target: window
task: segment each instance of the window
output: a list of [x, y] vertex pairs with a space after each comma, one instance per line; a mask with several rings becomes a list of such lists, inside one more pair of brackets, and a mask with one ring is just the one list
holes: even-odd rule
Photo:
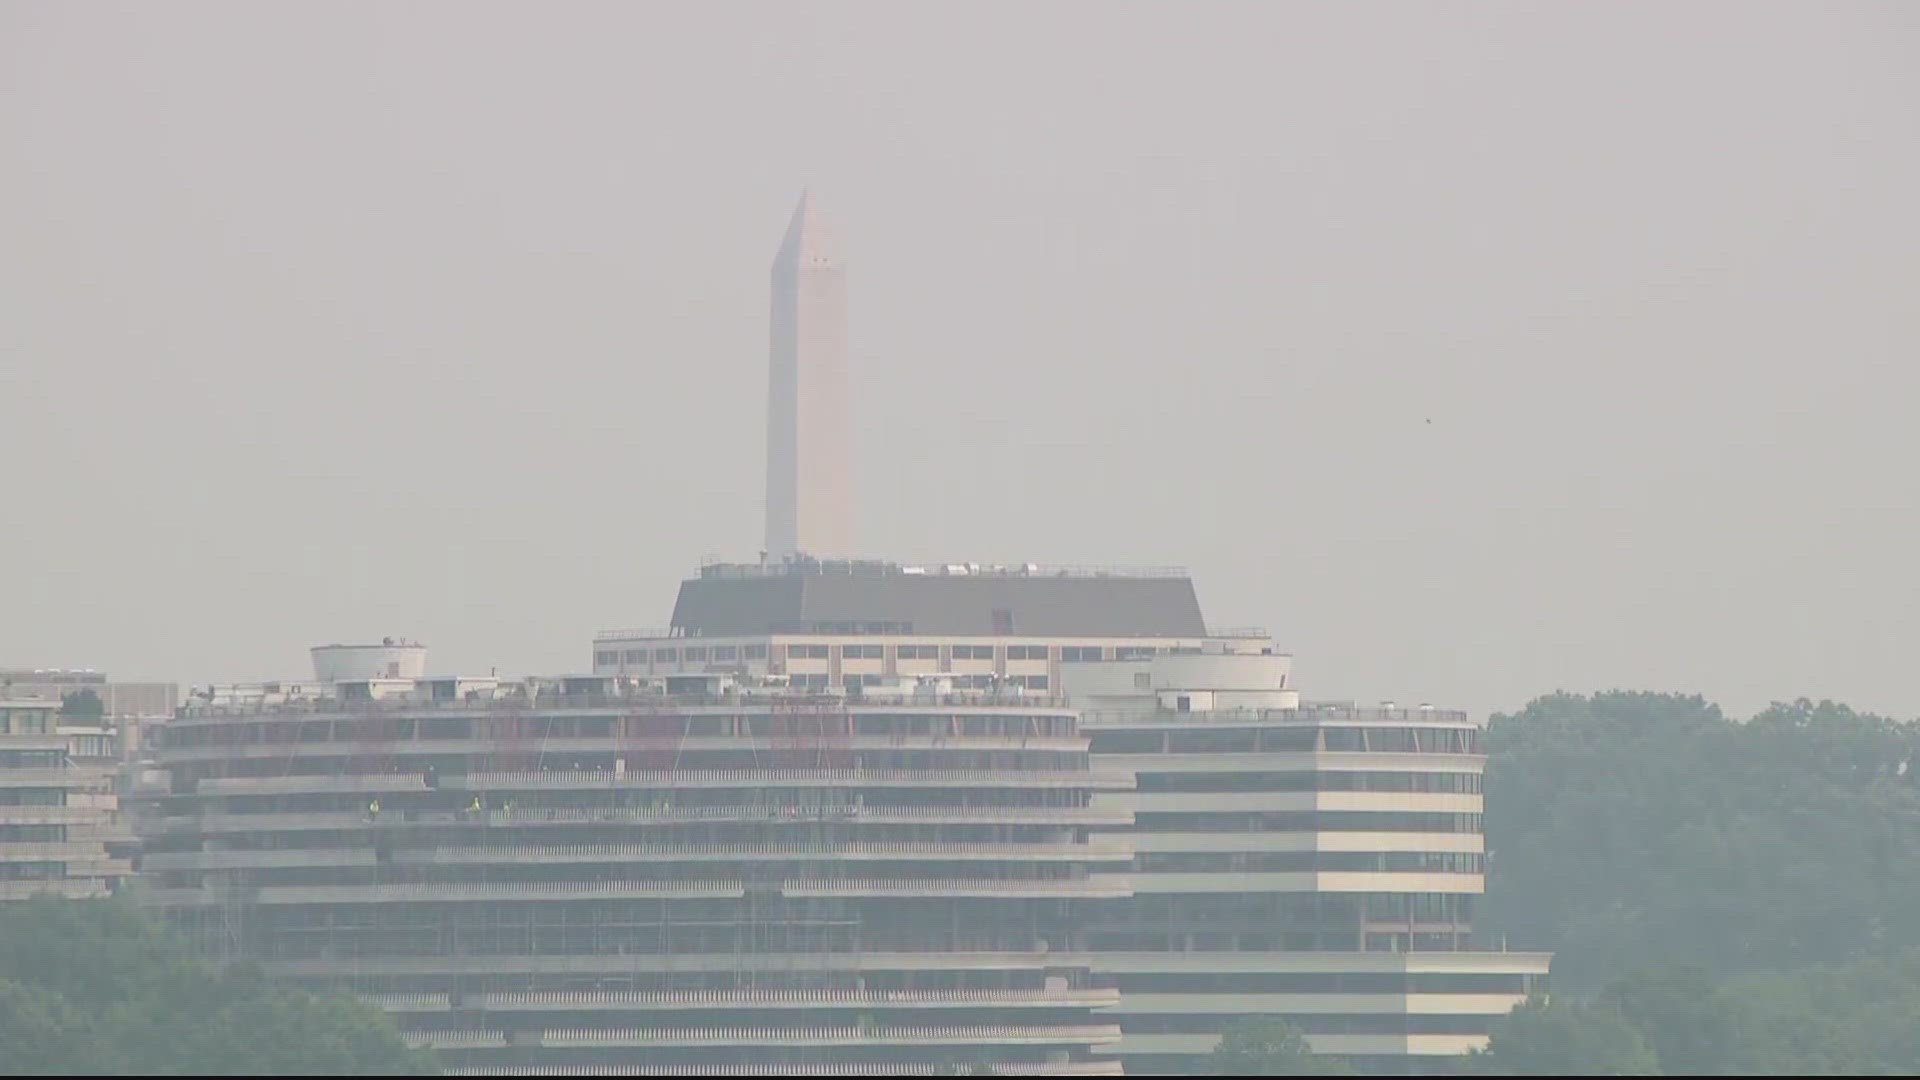
[[1307, 752], [1315, 749], [1316, 733], [1315, 728], [1303, 727], [1289, 727], [1267, 728], [1259, 732], [1259, 750], [1267, 752]]
[[826, 660], [829, 656], [829, 646], [822, 644], [796, 644], [788, 646], [788, 659], [813, 659]]
[[1134, 754], [1157, 753], [1163, 750], [1163, 733], [1156, 731], [1102, 731], [1091, 735], [1091, 751], [1096, 754]]
[[738, 656], [738, 648], [734, 646], [713, 646], [712, 651], [712, 657], [715, 662], [735, 661]]
[[665, 649], [657, 649], [654, 653], [654, 658], [656, 662], [677, 662], [678, 658], [678, 650], [675, 648], [667, 648]]
[[1049, 683], [1049, 677], [1045, 675], [1017, 675], [1009, 677], [1008, 682], [1013, 685], [1023, 687], [1030, 690], [1047, 690]]
[[847, 645], [842, 647], [842, 659], [881, 659], [883, 655], [883, 647], [876, 644], [868, 645]]
[[624, 658], [625, 662], [631, 664], [642, 664], [647, 662], [647, 651], [644, 649], [630, 649], [625, 651]]
[[1324, 750], [1332, 752], [1356, 752], [1365, 750], [1361, 729], [1348, 727], [1334, 728], [1323, 728]]
[[613, 665], [618, 663], [621, 655], [616, 651], [596, 651], [595, 656], [595, 665]]
[[1061, 660], [1066, 661], [1099, 661], [1104, 659], [1104, 649], [1100, 646], [1062, 646], [1061, 651]]
[[902, 660], [916, 659], [933, 660], [938, 660], [938, 647], [933, 645], [898, 645], [896, 649], [896, 658]]
[[1048, 645], [1008, 645], [1007, 650], [1007, 656], [1009, 660], [1046, 660], [1048, 656]]
[[1114, 658], [1121, 661], [1149, 659], [1155, 654], [1156, 650], [1153, 646], [1119, 646], [1115, 648]]
[[992, 660], [994, 656], [994, 646], [988, 645], [953, 645], [952, 654], [954, 660]]
[[746, 660], [765, 660], [768, 656], [768, 647], [763, 644], [750, 644], [742, 647], [742, 657]]
[[706, 661], [708, 657], [708, 651], [707, 647], [702, 646], [700, 647], [688, 647], [685, 651], [687, 661]]

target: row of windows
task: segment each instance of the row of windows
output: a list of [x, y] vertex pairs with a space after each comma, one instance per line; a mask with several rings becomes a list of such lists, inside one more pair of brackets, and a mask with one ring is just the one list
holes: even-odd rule
[[321, 978], [288, 980], [298, 988], [316, 992], [343, 990], [368, 994], [447, 991], [459, 988], [474, 994], [534, 991], [584, 992], [589, 991], [723, 991], [747, 989], [836, 990], [1042, 990], [1043, 972], [922, 970], [848, 973], [813, 969], [791, 972], [761, 969], [737, 971], [656, 973], [639, 970], [594, 972], [585, 974], [468, 973], [458, 976], [409, 974], [393, 975], [356, 975], [345, 979]]
[[[712, 646], [688, 646], [684, 648], [685, 659], [691, 662], [733, 662], [739, 660], [766, 660], [769, 654], [768, 646], [760, 643], [741, 646], [726, 645]], [[609, 666], [623, 663], [636, 665], [648, 663], [649, 651], [645, 649], [628, 649], [623, 651], [615, 650], [600, 650], [595, 653], [596, 665]], [[655, 661], [669, 663], [678, 662], [683, 650], [679, 647], [653, 649], [651, 656]]]
[[[767, 660], [770, 651], [765, 643], [740, 646], [677, 646], [652, 649], [596, 650], [595, 663], [600, 666], [637, 665], [649, 663], [712, 662]], [[997, 645], [957, 644], [947, 647], [953, 660], [995, 660]], [[830, 659], [834, 646], [815, 643], [798, 643], [785, 646], [788, 659]], [[1108, 658], [1108, 650], [1102, 646], [1061, 646], [1059, 655], [1063, 661], [1100, 661]], [[893, 646], [895, 657], [901, 660], [939, 660], [942, 646], [930, 644]], [[843, 659], [883, 659], [888, 646], [877, 644], [850, 644], [837, 647]], [[1051, 645], [1007, 645], [1005, 651], [1007, 660], [1048, 660]], [[1115, 646], [1110, 653], [1115, 660], [1137, 660], [1172, 651], [1158, 646]]]
[[1136, 867], [1143, 871], [1202, 873], [1227, 872], [1424, 872], [1478, 874], [1484, 872], [1483, 857], [1476, 853], [1438, 852], [1270, 852], [1266, 853], [1182, 852], [1147, 852], [1136, 855]]
[[[720, 738], [779, 734], [780, 722], [769, 713], [741, 715], [535, 716], [476, 719], [465, 717], [381, 718], [378, 722], [343, 718], [288, 722], [164, 727], [157, 737], [165, 747], [177, 748], [270, 743], [363, 743], [367, 750], [342, 745], [342, 752], [368, 752], [375, 743], [482, 739], [511, 743], [531, 740], [537, 745], [559, 739], [623, 738], [652, 741], [676, 741], [683, 737]], [[1019, 734], [1040, 723], [1061, 734], [1072, 734], [1071, 717], [1003, 717], [865, 713], [855, 718], [839, 717], [840, 724], [852, 723], [860, 733], [879, 736], [913, 732], [923, 722], [939, 723], [942, 733]], [[819, 674], [792, 677], [793, 685], [826, 688], [830, 676]], [[1046, 689], [1047, 676], [1017, 676], [1003, 681], [1036, 689]], [[877, 685], [881, 676], [845, 676], [846, 687]], [[51, 756], [57, 763], [59, 751], [44, 751]]]
[[1483, 753], [1479, 729], [1406, 727], [1402, 728], [1324, 727], [1304, 723], [1201, 730], [1145, 730], [1100, 732], [1093, 736], [1095, 753], [1182, 753], [1312, 752], [1316, 751], [1475, 754]]
[[8, 880], [47, 881], [58, 880], [66, 876], [66, 865], [61, 862], [9, 862], [0, 864], [0, 880]]
[[[956, 689], [989, 689], [996, 685], [1021, 687], [1036, 690], [1048, 689], [1049, 677], [1044, 675], [1010, 676], [1002, 678], [990, 675], [954, 675], [951, 680]], [[842, 685], [849, 690], [881, 686], [888, 680], [882, 675], [869, 673], [842, 676]], [[789, 676], [789, 684], [794, 687], [823, 688], [829, 684], [829, 675], [818, 674], [797, 674]]]
[[971, 934], [936, 930], [872, 936], [870, 931], [847, 926], [811, 927], [774, 924], [756, 929], [694, 926], [662, 928], [552, 928], [502, 927], [470, 930], [376, 930], [350, 933], [320, 930], [269, 935], [255, 946], [262, 958], [274, 960], [454, 956], [690, 956], [754, 952], [808, 954], [849, 953], [863, 948], [887, 952], [950, 953], [1027, 951], [1039, 943], [1063, 949], [1068, 943], [1067, 935], [985, 931]]
[[1140, 832], [1386, 832], [1479, 834], [1483, 832], [1482, 814], [1465, 813], [1377, 812], [1365, 811], [1322, 811], [1293, 813], [1231, 812], [1141, 812], [1136, 815], [1135, 828]]
[[1140, 773], [1137, 778], [1137, 790], [1143, 793], [1266, 792], [1320, 791], [1481, 794], [1481, 774], [1475, 773], [1335, 771], [1277, 771], [1273, 772], [1196, 772]]
[[66, 839], [65, 826], [54, 824], [34, 824], [30, 825], [0, 825], [0, 843], [13, 842], [57, 842]]
[[56, 720], [52, 709], [19, 709], [0, 709], [0, 734], [51, 734], [55, 729]]
[[1103, 925], [1126, 923], [1183, 923], [1202, 926], [1237, 922], [1337, 924], [1413, 917], [1415, 922], [1471, 922], [1475, 898], [1468, 894], [1395, 892], [1368, 893], [1346, 892], [1279, 893], [1259, 892], [1176, 894], [1143, 894], [1127, 899], [1091, 901], [1081, 906], [1089, 923]]
[[1174, 974], [1121, 974], [1118, 984], [1123, 993], [1403, 993], [1529, 994], [1544, 987], [1545, 977], [1522, 974], [1450, 973], [1232, 973]]
[[[1286, 1019], [1307, 1034], [1377, 1034], [1400, 1035], [1425, 1034], [1485, 1034], [1492, 1019], [1489, 1015], [1461, 1014], [1417, 1014], [1391, 1012], [1387, 1013], [1287, 1015]], [[1127, 1018], [1126, 1029], [1130, 1034], [1203, 1033], [1214, 1034], [1246, 1018], [1243, 1014], [1206, 1015], [1187, 1014], [1183, 1015], [1150, 1015]]]

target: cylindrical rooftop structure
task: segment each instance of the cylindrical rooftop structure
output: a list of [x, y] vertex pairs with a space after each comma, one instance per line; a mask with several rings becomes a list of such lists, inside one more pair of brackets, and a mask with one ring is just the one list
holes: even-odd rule
[[333, 644], [313, 647], [311, 651], [315, 677], [324, 683], [368, 679], [414, 679], [424, 676], [428, 649], [423, 645], [389, 637], [378, 644], [358, 645]]

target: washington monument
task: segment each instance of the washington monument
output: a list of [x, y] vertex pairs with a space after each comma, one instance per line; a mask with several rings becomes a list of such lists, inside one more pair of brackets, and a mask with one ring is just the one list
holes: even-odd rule
[[823, 215], [810, 193], [802, 193], [771, 269], [770, 370], [768, 418], [765, 551], [776, 562], [798, 553], [822, 557], [853, 555], [847, 309], [844, 268]]

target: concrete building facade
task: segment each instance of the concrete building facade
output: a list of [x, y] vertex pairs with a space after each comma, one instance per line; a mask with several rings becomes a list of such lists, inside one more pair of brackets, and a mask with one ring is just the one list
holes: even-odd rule
[[688, 675], [655, 681], [592, 675], [517, 682], [420, 678], [405, 693], [359, 694], [351, 682], [317, 694], [283, 688], [188, 705], [155, 752], [167, 780], [146, 813], [142, 898], [183, 925], [208, 955], [250, 960], [294, 985], [350, 989], [394, 1011], [410, 1041], [435, 1048], [452, 1073], [557, 1072], [813, 1075], [932, 1073], [982, 1066], [1013, 1075], [1115, 1074], [1118, 1024], [1094, 1015], [1118, 995], [1094, 984], [1074, 942], [1077, 904], [1125, 893], [1125, 836], [1091, 837], [1121, 812], [1091, 809], [1094, 793], [1130, 786], [1131, 777], [1096, 773], [1070, 709], [992, 693], [801, 694], [747, 677]]
[[61, 725], [58, 700], [0, 698], [0, 901], [48, 895], [77, 899], [112, 894], [132, 872], [134, 836], [120, 816], [115, 784], [121, 767], [117, 736], [112, 729], [100, 724]]

